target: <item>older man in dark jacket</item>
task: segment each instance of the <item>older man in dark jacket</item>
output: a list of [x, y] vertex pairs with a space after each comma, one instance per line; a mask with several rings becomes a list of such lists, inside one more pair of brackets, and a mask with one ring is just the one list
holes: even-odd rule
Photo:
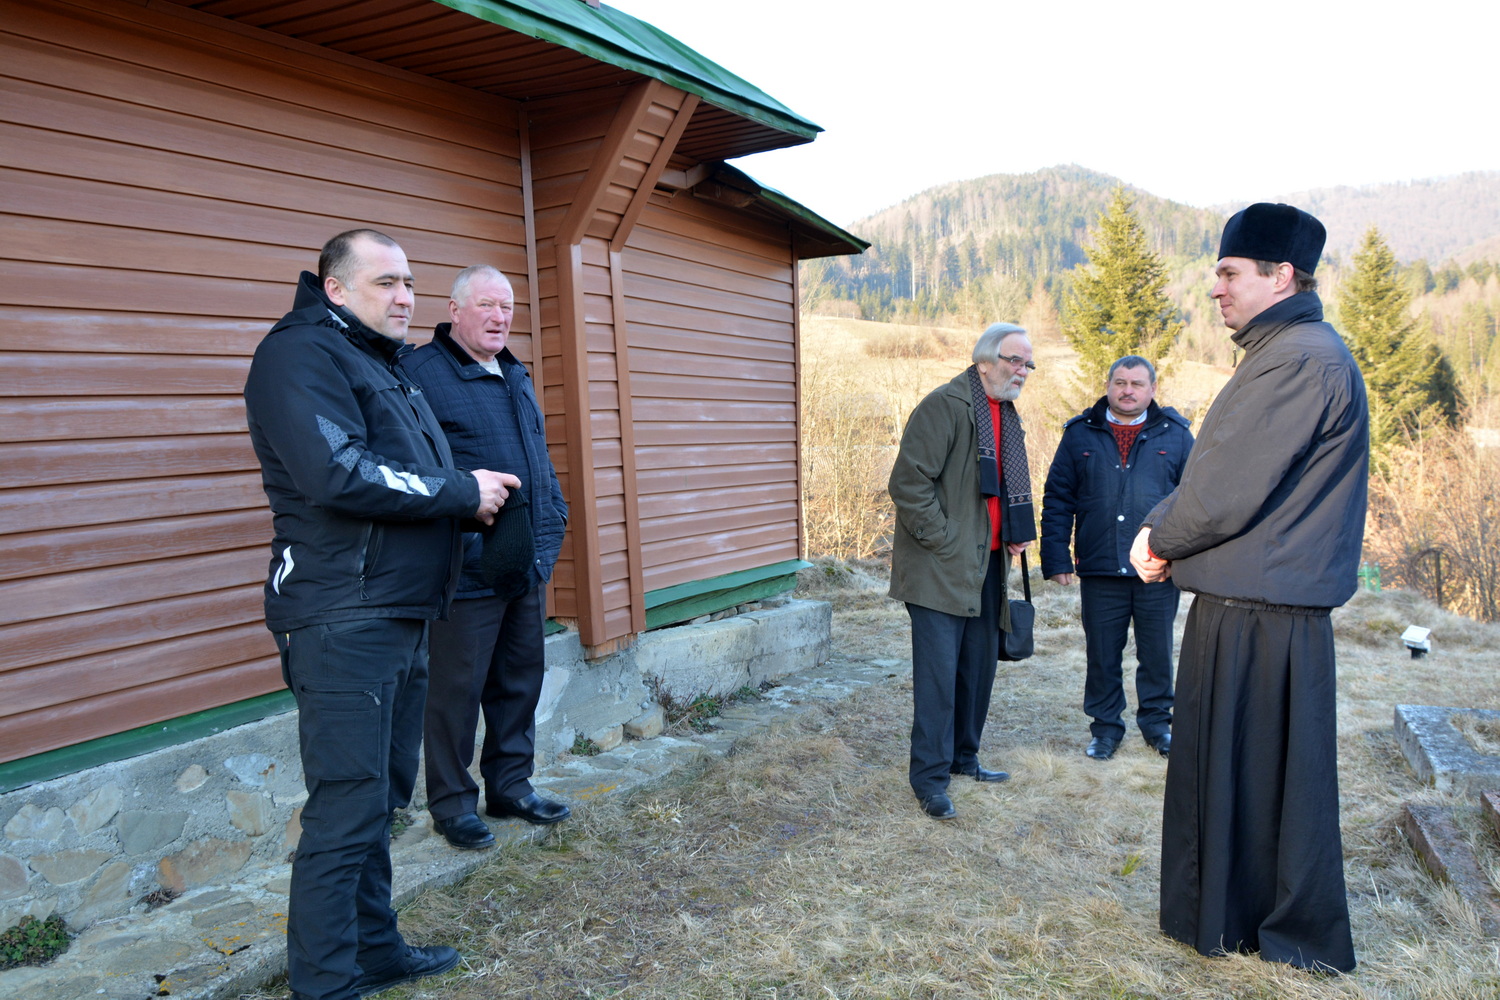
[[984, 768], [976, 757], [990, 702], [997, 661], [1000, 629], [1010, 627], [1006, 589], [1010, 562], [1036, 535], [1023, 427], [1014, 405], [1034, 364], [1027, 331], [1011, 323], [992, 324], [976, 342], [971, 367], [927, 395], [910, 415], [889, 480], [889, 491], [897, 511], [889, 596], [906, 603], [912, 624], [914, 714], [908, 779], [922, 807], [933, 819], [952, 819], [957, 813], [948, 792], [951, 774], [962, 774], [983, 782], [1005, 781], [1008, 773]]
[[1172, 632], [1180, 595], [1170, 580], [1144, 583], [1128, 561], [1131, 544], [1147, 513], [1176, 486], [1193, 444], [1186, 418], [1155, 403], [1156, 375], [1153, 364], [1134, 354], [1115, 361], [1108, 371], [1105, 396], [1065, 425], [1045, 486], [1041, 536], [1042, 574], [1052, 582], [1071, 586], [1076, 572], [1079, 579], [1087, 661], [1083, 710], [1093, 719], [1086, 754], [1096, 760], [1110, 760], [1126, 732], [1122, 717], [1126, 704], [1122, 674], [1123, 649], [1133, 621], [1136, 652], [1137, 725], [1147, 744], [1165, 757], [1171, 752]]
[[1365, 387], [1360, 370], [1337, 332], [1324, 320], [1313, 274], [1325, 240], [1324, 226], [1293, 206], [1259, 203], [1237, 213], [1225, 226], [1212, 296], [1244, 357], [1208, 412], [1179, 487], [1150, 513], [1132, 548], [1132, 562], [1146, 581], [1171, 577], [1196, 596], [1188, 617], [1179, 668], [1174, 746], [1167, 774], [1164, 809], [1160, 923], [1165, 932], [1206, 954], [1254, 950], [1264, 959], [1346, 972], [1355, 966], [1344, 879], [1338, 812], [1335, 657], [1330, 612], [1354, 594], [1366, 509], [1369, 425]]
[[486, 729], [479, 763], [488, 815], [514, 816], [536, 824], [556, 823], [570, 815], [568, 806], [539, 796], [530, 784], [534, 759], [535, 715], [544, 676], [544, 592], [562, 543], [568, 510], [546, 446], [544, 419], [526, 368], [506, 346], [514, 310], [514, 294], [509, 280], [492, 266], [480, 265], [464, 269], [455, 280], [449, 305], [451, 322], [438, 325], [433, 340], [403, 361], [404, 369], [421, 385], [459, 464], [507, 470], [522, 479], [521, 495], [500, 514], [492, 538], [466, 534], [463, 573], [450, 619], [432, 627], [431, 676], [425, 721], [424, 760], [429, 807], [435, 826], [456, 849], [483, 849], [495, 844], [493, 835], [478, 814], [478, 785], [470, 774], [479, 714], [483, 712]]
[[398, 368], [411, 315], [413, 278], [404, 252], [391, 238], [372, 230], [353, 230], [330, 239], [320, 255], [318, 276], [303, 272], [292, 311], [276, 323], [255, 351], [244, 392], [250, 434], [273, 515], [272, 559], [265, 591], [265, 617], [280, 649], [283, 677], [297, 700], [301, 757], [308, 794], [291, 880], [287, 927], [289, 982], [296, 1000], [350, 1000], [453, 967], [460, 958], [451, 947], [407, 947], [391, 907], [390, 814], [409, 801], [415, 782], [427, 672], [427, 622], [446, 613], [456, 575], [460, 516], [492, 517], [516, 479], [490, 471], [460, 472], [420, 391]]

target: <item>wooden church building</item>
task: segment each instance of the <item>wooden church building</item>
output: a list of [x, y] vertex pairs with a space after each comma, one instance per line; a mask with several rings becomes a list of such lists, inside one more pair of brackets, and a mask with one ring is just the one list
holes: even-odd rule
[[798, 260], [860, 252], [866, 244], [723, 161], [812, 140], [819, 128], [656, 28], [589, 0], [3, 0], [0, 11], [0, 466], [0, 791], [130, 753], [152, 734], [222, 728], [288, 707], [260, 598], [269, 558], [270, 520], [240, 397], [251, 354], [329, 235], [363, 225], [397, 238], [417, 274], [416, 341], [446, 317], [447, 287], [463, 266], [490, 262], [512, 278], [518, 299], [510, 348], [531, 368], [572, 517], [547, 607], [596, 656], [624, 647], [640, 632], [786, 587], [799, 565]]

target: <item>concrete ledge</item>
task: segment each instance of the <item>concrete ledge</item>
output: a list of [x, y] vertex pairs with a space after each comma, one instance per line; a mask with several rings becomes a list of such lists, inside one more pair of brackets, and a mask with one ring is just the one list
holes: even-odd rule
[[1476, 858], [1453, 824], [1451, 808], [1439, 806], [1419, 806], [1408, 803], [1402, 811], [1401, 827], [1433, 876], [1452, 885], [1466, 904], [1473, 909], [1483, 934], [1491, 938], [1500, 937], [1500, 901], [1491, 885], [1481, 872]]
[[[0, 794], [0, 930], [26, 916], [63, 915], [75, 931], [165, 900], [198, 898], [203, 891], [239, 884], [244, 872], [285, 859], [300, 838], [300, 808], [306, 798], [294, 711], [192, 741]], [[829, 658], [831, 613], [828, 604], [775, 598], [737, 616], [642, 634], [632, 648], [597, 660], [585, 660], [576, 633], [557, 634], [546, 639], [547, 665], [537, 717], [537, 769], [549, 766], [584, 736], [604, 748], [620, 744], [627, 723], [640, 735], [653, 735], [653, 692], [659, 689], [684, 702], [700, 694], [724, 695], [815, 667]], [[418, 784], [413, 809], [425, 808], [425, 787]]]
[[1479, 753], [1454, 723], [1455, 716], [1464, 716], [1500, 724], [1500, 711], [1431, 706], [1397, 705], [1394, 711], [1394, 733], [1399, 746], [1419, 779], [1443, 791], [1478, 793], [1487, 788], [1500, 787], [1500, 756]]

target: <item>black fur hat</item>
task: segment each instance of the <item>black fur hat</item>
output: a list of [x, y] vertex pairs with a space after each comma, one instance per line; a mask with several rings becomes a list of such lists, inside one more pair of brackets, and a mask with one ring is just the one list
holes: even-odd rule
[[1232, 216], [1224, 228], [1218, 258], [1235, 257], [1279, 263], [1289, 261], [1294, 267], [1310, 274], [1314, 273], [1326, 240], [1326, 229], [1314, 216], [1287, 204], [1255, 203]]

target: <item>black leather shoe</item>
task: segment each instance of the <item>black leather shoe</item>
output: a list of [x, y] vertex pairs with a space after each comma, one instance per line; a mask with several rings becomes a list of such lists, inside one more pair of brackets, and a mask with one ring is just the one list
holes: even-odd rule
[[1008, 780], [1010, 776], [1007, 772], [984, 769], [977, 761], [966, 766], [952, 767], [949, 774], [962, 774], [971, 777], [980, 782], [991, 782], [996, 783]]
[[1119, 740], [1099, 736], [1092, 739], [1085, 751], [1088, 756], [1096, 760], [1108, 760], [1113, 757], [1119, 744]]
[[932, 818], [942, 820], [953, 819], [956, 815], [956, 810], [949, 796], [943, 793], [938, 793], [921, 799], [921, 805], [924, 811]]
[[452, 847], [463, 850], [474, 850], [490, 848], [496, 843], [493, 834], [476, 813], [467, 813], [444, 820], [434, 819], [433, 823], [434, 829], [441, 833]]
[[406, 961], [385, 972], [361, 976], [354, 984], [354, 991], [361, 997], [371, 996], [402, 984], [449, 971], [459, 963], [460, 955], [454, 948], [443, 946], [409, 947]]
[[557, 823], [570, 817], [571, 811], [567, 805], [543, 798], [533, 792], [521, 798], [510, 800], [496, 800], [488, 803], [486, 809], [488, 815], [498, 817], [516, 817], [536, 825], [543, 825]]
[[1164, 732], [1147, 739], [1148, 744], [1154, 749], [1163, 757], [1169, 757], [1171, 746], [1171, 736], [1170, 732]]

